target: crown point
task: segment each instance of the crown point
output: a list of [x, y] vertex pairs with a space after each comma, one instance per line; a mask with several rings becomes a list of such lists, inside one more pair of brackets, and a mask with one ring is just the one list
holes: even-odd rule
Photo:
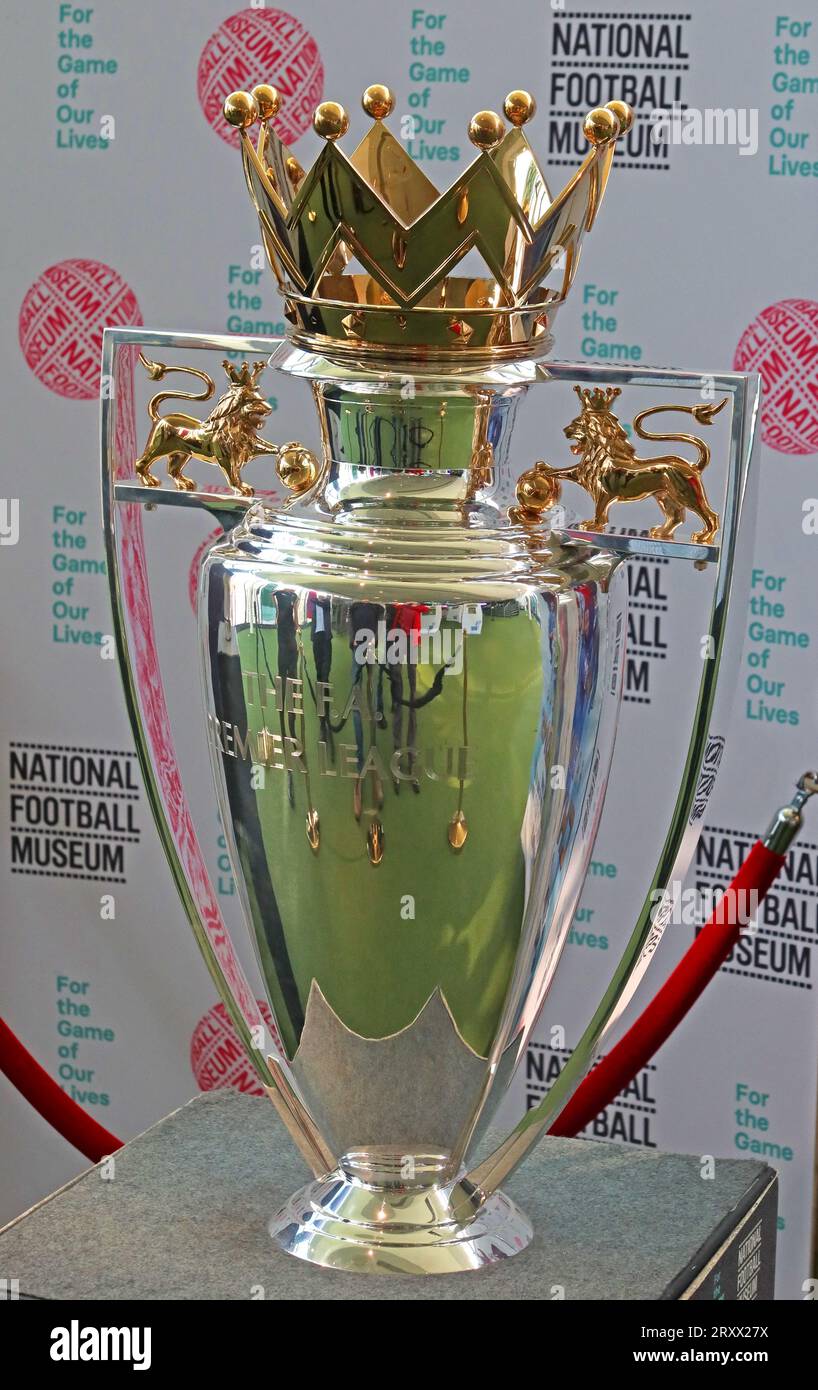
[[313, 118], [313, 128], [318, 135], [328, 141], [335, 141], [345, 134], [349, 125], [349, 118], [343, 106], [337, 102], [327, 101], [322, 103], [316, 108]]
[[245, 129], [253, 125], [259, 118], [259, 109], [255, 99], [249, 92], [237, 91], [230, 94], [226, 99], [223, 106], [223, 115], [227, 123], [239, 129]]
[[375, 120], [382, 120], [390, 115], [394, 108], [395, 102], [394, 96], [389, 87], [383, 84], [371, 84], [364, 92], [361, 99], [364, 112]]
[[533, 96], [525, 90], [519, 89], [510, 92], [504, 100], [504, 113], [512, 125], [519, 128], [532, 119], [536, 112], [536, 102]]
[[498, 114], [489, 110], [477, 112], [469, 124], [468, 133], [470, 141], [478, 148], [485, 151], [489, 150], [499, 144], [505, 133], [504, 123]]
[[266, 121], [275, 118], [281, 106], [281, 98], [278, 90], [267, 84], [260, 84], [252, 89], [252, 96], [255, 100], [262, 120]]
[[583, 124], [583, 131], [589, 143], [595, 146], [605, 145], [616, 139], [620, 131], [620, 125], [618, 117], [614, 111], [608, 108], [594, 108], [586, 117]]
[[632, 126], [634, 121], [634, 112], [632, 107], [623, 101], [617, 99], [607, 103], [605, 108], [613, 113], [618, 119], [620, 128], [619, 135], [626, 135]]

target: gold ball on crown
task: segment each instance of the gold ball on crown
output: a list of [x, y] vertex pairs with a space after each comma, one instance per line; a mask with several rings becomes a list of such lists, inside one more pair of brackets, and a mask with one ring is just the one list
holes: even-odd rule
[[536, 112], [536, 102], [533, 96], [525, 90], [518, 89], [510, 92], [506, 97], [504, 103], [504, 112], [507, 118], [514, 127], [521, 127], [532, 119]]
[[332, 101], [322, 102], [316, 109], [313, 118], [313, 127], [316, 133], [322, 138], [329, 141], [334, 141], [342, 137], [348, 129], [349, 119], [344, 107], [339, 103]]
[[229, 124], [239, 129], [247, 129], [259, 120], [259, 108], [254, 96], [247, 92], [238, 91], [230, 94], [226, 99], [223, 106], [223, 113], [225, 121]]
[[619, 135], [624, 136], [631, 129], [634, 119], [634, 111], [628, 104], [623, 101], [617, 99], [606, 103], [606, 109], [612, 112], [617, 118], [619, 122]]
[[593, 109], [586, 117], [583, 124], [583, 131], [589, 143], [595, 146], [604, 145], [616, 139], [620, 131], [619, 119], [613, 110], [604, 107]]
[[393, 94], [389, 87], [383, 84], [372, 84], [366, 88], [362, 96], [362, 107], [366, 114], [376, 120], [382, 120], [389, 116], [394, 109], [395, 101]]
[[482, 150], [489, 150], [499, 144], [505, 133], [505, 126], [500, 116], [493, 111], [485, 110], [475, 114], [469, 125], [468, 132], [470, 141], [478, 148]]
[[252, 96], [256, 102], [261, 119], [265, 121], [272, 119], [277, 115], [281, 105], [281, 98], [278, 90], [267, 84], [260, 84], [253, 88]]

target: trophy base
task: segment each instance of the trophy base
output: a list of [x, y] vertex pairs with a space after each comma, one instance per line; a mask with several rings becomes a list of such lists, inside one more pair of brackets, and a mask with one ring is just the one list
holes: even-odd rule
[[362, 1184], [340, 1168], [297, 1191], [269, 1223], [270, 1236], [289, 1254], [322, 1267], [367, 1274], [440, 1274], [479, 1269], [515, 1255], [528, 1246], [534, 1231], [526, 1215], [503, 1192], [495, 1192], [483, 1205], [475, 1208], [473, 1196], [462, 1184], [428, 1185], [399, 1191]]

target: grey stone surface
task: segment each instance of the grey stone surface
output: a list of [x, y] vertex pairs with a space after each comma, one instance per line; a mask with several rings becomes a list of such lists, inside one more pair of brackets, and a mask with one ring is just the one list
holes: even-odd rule
[[535, 1300], [555, 1298], [554, 1285], [563, 1287], [566, 1299], [657, 1299], [683, 1269], [703, 1262], [694, 1258], [768, 1169], [754, 1160], [718, 1160], [713, 1181], [701, 1180], [698, 1158], [580, 1140], [546, 1139], [505, 1187], [535, 1224], [535, 1239], [524, 1253], [485, 1270], [442, 1277], [369, 1277], [321, 1270], [281, 1253], [266, 1234], [267, 1220], [309, 1177], [269, 1101], [222, 1091], [199, 1096], [117, 1153], [114, 1181], [105, 1181], [94, 1167], [0, 1232], [0, 1270], [6, 1278], [17, 1278], [22, 1296], [56, 1299], [248, 1300], [260, 1284], [270, 1300]]

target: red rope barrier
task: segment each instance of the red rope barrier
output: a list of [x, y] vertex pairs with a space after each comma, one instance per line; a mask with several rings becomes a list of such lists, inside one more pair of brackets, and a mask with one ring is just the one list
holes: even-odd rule
[[47, 1122], [86, 1157], [95, 1163], [122, 1147], [122, 1141], [108, 1131], [72, 1100], [30, 1054], [4, 1021], [0, 1018], [0, 1068], [12, 1083]]
[[739, 938], [746, 894], [755, 890], [761, 902], [783, 865], [787, 856], [774, 853], [757, 841], [705, 926], [654, 998], [620, 1041], [585, 1078], [548, 1132], [553, 1135], [569, 1137], [576, 1135], [608, 1105], [639, 1072], [673, 1032], [727, 957]]

